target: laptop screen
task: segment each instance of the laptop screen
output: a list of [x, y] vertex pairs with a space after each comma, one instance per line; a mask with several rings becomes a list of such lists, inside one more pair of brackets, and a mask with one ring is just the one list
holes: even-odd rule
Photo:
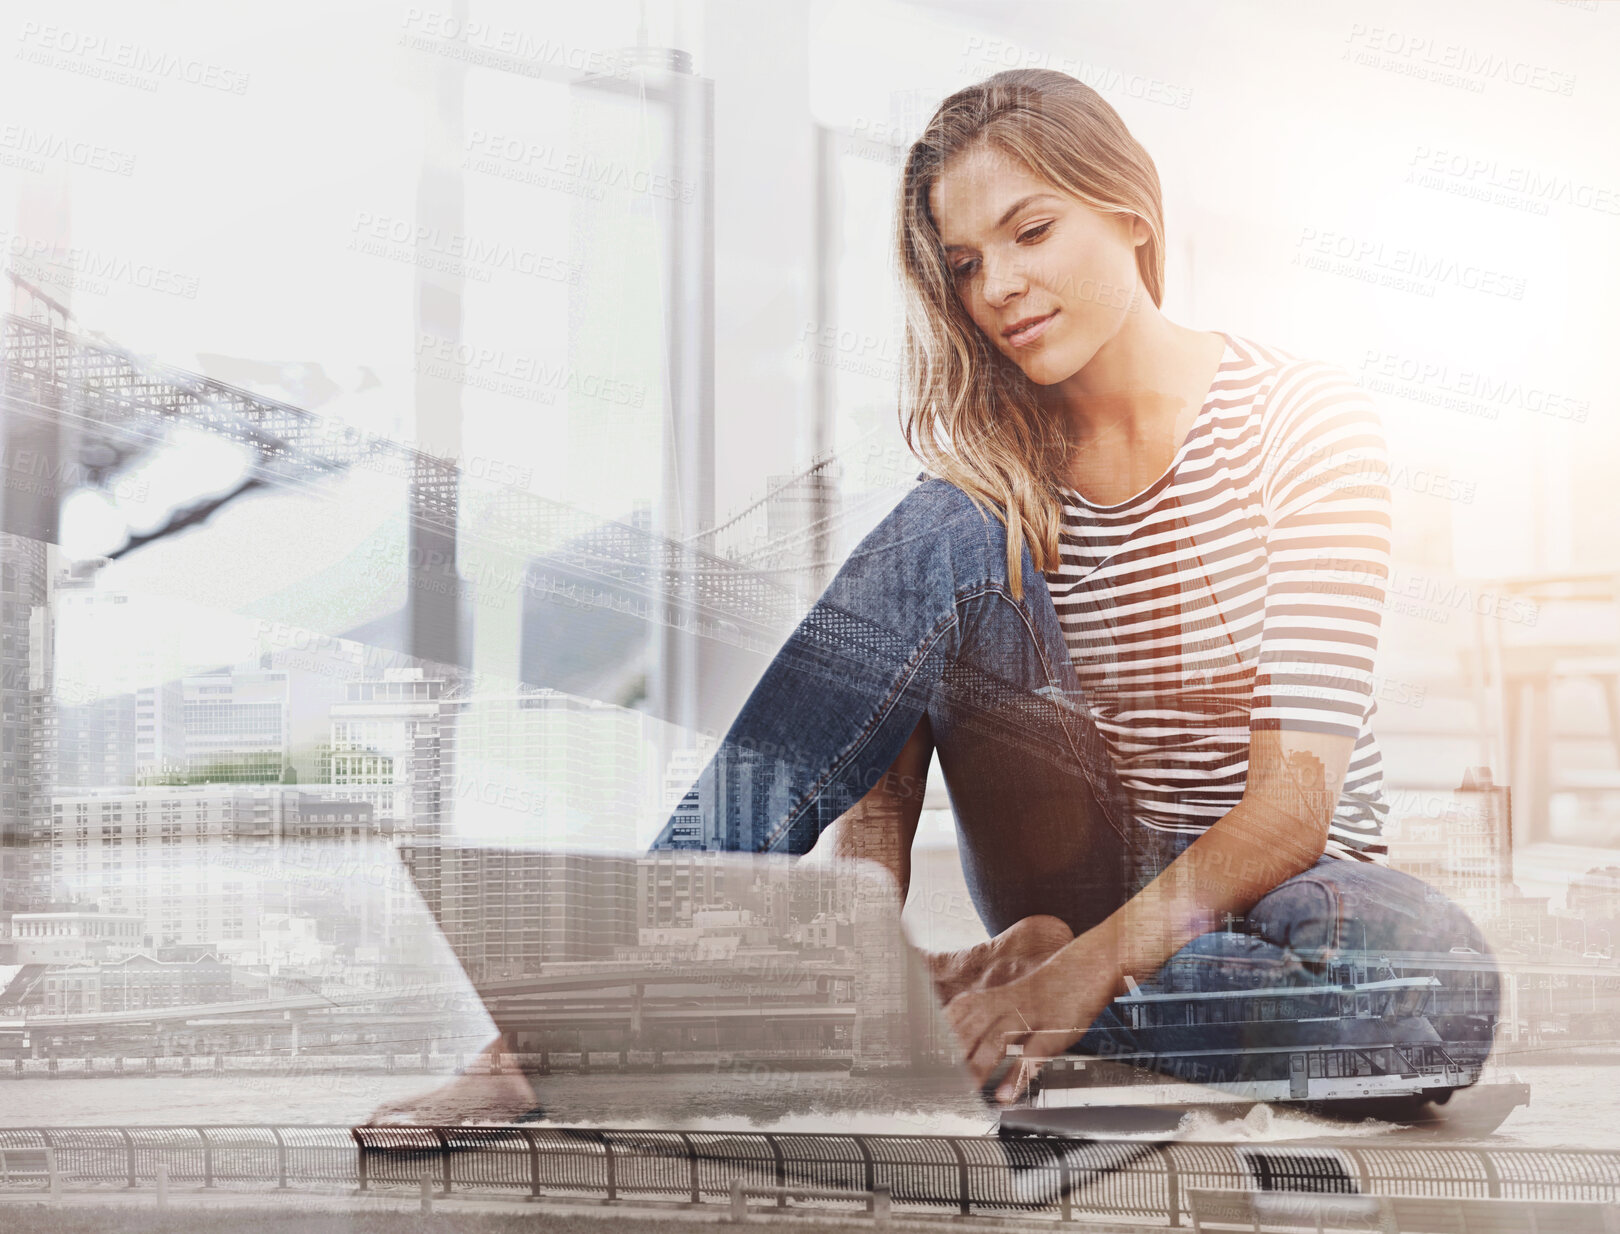
[[490, 846], [442, 846], [400, 849], [425, 902], [500, 1035], [498, 1067], [525, 1076], [547, 1121], [654, 1126], [741, 1126], [789, 1123], [802, 1129], [862, 1126], [871, 1131], [983, 1131], [993, 1119], [970, 1086], [921, 958], [905, 939], [895, 887], [879, 868], [863, 862], [814, 862], [773, 855], [703, 852], [604, 853]]

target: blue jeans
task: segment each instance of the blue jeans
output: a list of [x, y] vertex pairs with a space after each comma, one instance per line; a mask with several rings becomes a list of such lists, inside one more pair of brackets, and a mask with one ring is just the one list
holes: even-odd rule
[[[1044, 577], [1023, 545], [1021, 601], [1010, 592], [1004, 525], [950, 482], [930, 478], [916, 485], [855, 549], [768, 667], [698, 779], [696, 802], [670, 819], [654, 846], [805, 854], [825, 828], [876, 786], [926, 715], [949, 793], [968, 888], [986, 930], [995, 935], [1027, 916], [1050, 913], [1079, 934], [1100, 922], [1155, 876], [1193, 839], [1138, 824], [1081, 691]], [[1324, 857], [1311, 869], [1282, 882], [1230, 928], [1201, 936], [1172, 958], [1146, 988], [1188, 990], [1324, 983], [1378, 974], [1380, 963], [1399, 955], [1402, 975], [1431, 970], [1443, 982], [1436, 1009], [1495, 1020], [1496, 974], [1480, 932], [1461, 910], [1418, 880], [1381, 866]], [[1108, 1010], [1081, 1044], [1126, 1052], [1129, 1031]], [[1478, 958], [1450, 958], [1452, 947], [1470, 948]]]

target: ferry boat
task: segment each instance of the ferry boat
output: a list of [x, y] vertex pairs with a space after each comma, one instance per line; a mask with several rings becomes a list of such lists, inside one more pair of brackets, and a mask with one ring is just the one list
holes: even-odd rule
[[1435, 1125], [1468, 1135], [1488, 1134], [1528, 1098], [1528, 1086], [1516, 1078], [1486, 1072], [1489, 1030], [1458, 1033], [1455, 1016], [1443, 1017], [1451, 1039], [1443, 1039], [1430, 1012], [1439, 980], [1430, 975], [1326, 985], [1195, 992], [1144, 992], [1134, 986], [1112, 1008], [1126, 1031], [1095, 1054], [1064, 1054], [1037, 1069], [1027, 1068], [1019, 1045], [1008, 1046], [1008, 1070], [1033, 1071], [1018, 1103], [1000, 1112], [1000, 1133], [1007, 1135], [1172, 1131], [1189, 1110], [1210, 1109], [1241, 1115], [1260, 1103], [1341, 1119], [1371, 1118], [1410, 1125]]

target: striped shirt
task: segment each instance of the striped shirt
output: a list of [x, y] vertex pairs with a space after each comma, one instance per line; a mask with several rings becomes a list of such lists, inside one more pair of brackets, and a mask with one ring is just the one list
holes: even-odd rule
[[1119, 505], [1098, 506], [1067, 485], [1060, 488], [1064, 508], [1060, 566], [1044, 574], [1089, 708], [1142, 824], [1167, 831], [1200, 833], [1237, 804], [1245, 788], [1251, 731], [1284, 730], [1347, 735], [1356, 740], [1326, 848], [1331, 856], [1384, 861], [1381, 753], [1370, 727], [1375, 708], [1373, 670], [1390, 567], [1390, 500], [1387, 456], [1378, 415], [1370, 399], [1340, 367], [1308, 360], [1222, 332], [1226, 349], [1206, 400], [1164, 476]]

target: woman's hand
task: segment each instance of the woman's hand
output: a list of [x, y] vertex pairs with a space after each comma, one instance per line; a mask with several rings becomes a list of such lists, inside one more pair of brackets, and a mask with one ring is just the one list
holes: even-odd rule
[[1114, 997], [1118, 983], [1118, 969], [1082, 936], [1024, 975], [1006, 983], [966, 991], [953, 998], [943, 1011], [964, 1047], [966, 1065], [976, 1085], [982, 1088], [1006, 1056], [1007, 1044], [1021, 1044], [1023, 1066], [1005, 1076], [994, 1096], [1002, 1104], [1014, 1100], [1026, 1087], [1026, 1077], [1078, 1040]]
[[1009, 982], [1036, 968], [1073, 939], [1073, 933], [1061, 919], [1046, 915], [1036, 915], [1022, 919], [994, 938], [960, 951], [930, 954], [926, 957], [941, 1003], [946, 1004], [965, 991]]

